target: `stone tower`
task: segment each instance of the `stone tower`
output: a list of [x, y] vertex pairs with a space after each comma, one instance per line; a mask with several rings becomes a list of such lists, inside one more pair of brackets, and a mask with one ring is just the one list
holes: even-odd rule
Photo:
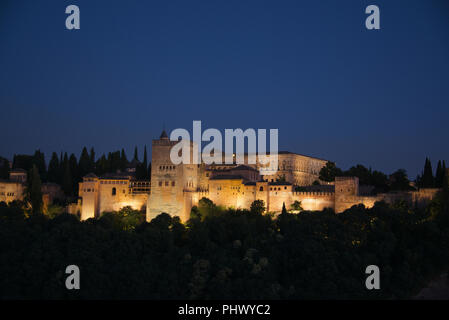
[[91, 173], [83, 177], [82, 188], [80, 188], [79, 194], [82, 199], [81, 220], [86, 220], [86, 219], [98, 217], [100, 215], [99, 208], [99, 179], [95, 174]]
[[[150, 221], [158, 215], [162, 213], [167, 213], [173, 216], [179, 216], [183, 222], [188, 220], [190, 215], [190, 210], [192, 206], [192, 198], [198, 187], [198, 171], [199, 165], [191, 164], [182, 164], [174, 165], [170, 158], [170, 152], [172, 148], [179, 141], [170, 141], [167, 134], [164, 129], [159, 139], [152, 141], [151, 193], [148, 199], [146, 219]], [[190, 148], [192, 154], [193, 148]], [[190, 160], [192, 158], [190, 153]]]
[[347, 209], [351, 207], [352, 205], [357, 204], [359, 193], [359, 179], [356, 177], [335, 177], [335, 212], [337, 213], [342, 212]]

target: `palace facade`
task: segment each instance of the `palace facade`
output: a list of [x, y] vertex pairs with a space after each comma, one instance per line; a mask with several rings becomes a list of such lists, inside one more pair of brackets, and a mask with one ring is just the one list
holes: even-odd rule
[[[337, 214], [357, 204], [363, 204], [369, 208], [377, 201], [393, 202], [397, 200], [403, 200], [413, 203], [424, 203], [433, 198], [438, 189], [427, 189], [416, 191], [370, 195], [363, 195], [357, 177], [337, 177], [333, 183], [323, 183], [319, 186], [312, 186], [313, 182], [319, 181], [319, 171], [326, 165], [327, 161], [290, 152], [278, 152], [278, 172], [274, 175], [260, 176], [260, 164], [243, 165], [235, 164], [173, 164], [170, 158], [170, 149], [179, 142], [170, 140], [164, 130], [159, 138], [152, 141], [151, 181], [137, 181], [131, 172], [120, 173], [99, 177], [92, 174], [85, 176], [79, 186], [80, 203], [70, 211], [80, 210], [81, 220], [97, 217], [104, 211], [116, 211], [126, 206], [139, 210], [146, 210], [147, 222], [163, 212], [180, 217], [182, 221], [188, 220], [193, 206], [198, 204], [199, 200], [205, 196], [219, 206], [249, 209], [254, 200], [264, 200], [267, 212], [280, 212], [284, 203], [288, 209], [296, 201], [300, 201], [303, 210], [321, 210], [325, 208], [333, 208]], [[300, 185], [304, 191], [294, 191]]]

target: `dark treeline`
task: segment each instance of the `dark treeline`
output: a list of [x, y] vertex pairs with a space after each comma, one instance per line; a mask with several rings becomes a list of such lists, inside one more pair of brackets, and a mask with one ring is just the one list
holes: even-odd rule
[[[337, 215], [331, 210], [293, 214], [284, 211], [277, 218], [261, 214], [259, 205], [252, 206], [251, 210], [225, 210], [216, 206], [209, 200], [203, 199], [188, 222], [182, 225], [177, 217], [161, 214], [150, 222], [144, 222], [144, 213], [125, 208], [119, 212], [105, 213], [99, 218], [81, 222], [74, 216], [63, 214], [51, 219], [36, 213], [27, 218], [16, 204], [0, 205], [0, 299], [349, 299], [383, 299], [412, 297], [434, 277], [449, 270], [449, 189], [447, 185], [426, 209], [409, 208], [404, 202], [393, 205], [378, 202], [372, 209], [356, 206]], [[81, 289], [68, 291], [65, 287], [65, 268], [73, 263], [80, 268]], [[367, 265], [376, 265], [380, 267], [381, 290], [366, 290], [365, 285]]]
[[0, 157], [0, 179], [8, 179], [9, 177], [9, 161], [6, 159], [2, 157]]
[[[399, 169], [391, 174], [389, 175], [366, 167], [360, 164], [356, 165], [345, 171], [339, 168], [333, 162], [329, 162], [320, 170], [320, 179], [324, 181], [334, 181], [336, 176], [351, 176], [358, 177], [360, 185], [369, 185], [374, 186], [374, 193], [394, 191], [405, 191], [414, 189], [411, 185], [405, 169]], [[422, 174], [415, 179], [416, 187], [421, 188], [441, 188], [443, 185], [444, 176], [446, 171], [445, 161], [438, 161], [438, 165], [434, 176], [430, 160], [426, 158], [424, 169]]]
[[[135, 147], [133, 159], [128, 160], [124, 150], [111, 152], [96, 159], [95, 151], [92, 147], [89, 152], [86, 147], [84, 147], [78, 160], [74, 154], [60, 153], [53, 152], [47, 167], [44, 154], [39, 149], [32, 155], [14, 155], [12, 166], [14, 169], [18, 168], [23, 169], [30, 173], [34, 165], [38, 169], [41, 181], [44, 182], [52, 182], [61, 185], [66, 196], [76, 196], [78, 192], [78, 184], [86, 174], [93, 172], [97, 175], [102, 175], [106, 173], [125, 172], [128, 166], [137, 168], [135, 174], [137, 179], [142, 180], [146, 180], [150, 179], [151, 171], [151, 166], [148, 162], [147, 150], [145, 145], [143, 159], [139, 161], [137, 147]], [[0, 179], [7, 179], [9, 175], [8, 161], [0, 157]]]
[[437, 167], [434, 176], [433, 174], [432, 165], [430, 159], [426, 158], [424, 168], [421, 174], [417, 176], [416, 182], [418, 186], [425, 188], [442, 188], [446, 171], [446, 166], [445, 161], [438, 161]]

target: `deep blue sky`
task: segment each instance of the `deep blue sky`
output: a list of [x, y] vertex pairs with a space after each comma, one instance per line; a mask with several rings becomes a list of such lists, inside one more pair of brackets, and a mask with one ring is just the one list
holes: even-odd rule
[[[11, 159], [14, 153], [32, 153], [39, 148], [45, 152], [47, 161], [52, 151], [65, 151], [79, 155], [83, 146], [94, 147], [98, 154], [125, 147], [130, 158], [135, 145], [142, 147], [160, 134], [164, 122], [167, 129], [191, 128], [193, 120], [202, 120], [203, 127], [226, 128], [279, 128], [279, 148], [335, 161], [343, 168], [359, 163], [390, 173], [397, 168], [406, 168], [412, 178], [422, 169], [425, 157], [449, 160], [449, 1], [348, 0], [344, 1], [249, 1], [245, 0], [163, 1], [60, 0], [48, 1], [0, 0], [0, 154]], [[365, 30], [365, 7], [370, 4], [379, 5], [381, 13], [381, 31]], [[81, 11], [81, 31], [65, 30], [65, 6], [77, 4]]]

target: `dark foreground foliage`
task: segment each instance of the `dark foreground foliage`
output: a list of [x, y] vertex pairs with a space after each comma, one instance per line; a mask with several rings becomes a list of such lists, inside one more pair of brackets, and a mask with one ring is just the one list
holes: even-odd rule
[[[0, 299], [294, 299], [369, 299], [410, 298], [431, 278], [448, 269], [449, 259], [449, 223], [447, 207], [441, 197], [423, 210], [411, 209], [404, 205], [390, 206], [380, 203], [370, 210], [358, 205], [337, 216], [329, 210], [296, 214], [285, 213], [276, 218], [249, 211], [229, 210], [205, 217], [191, 219], [186, 225], [166, 214], [161, 214], [149, 223], [142, 222], [129, 212], [118, 214], [109, 213], [98, 219], [81, 222], [74, 216], [63, 214], [52, 219], [36, 214], [26, 219], [19, 207], [0, 205]], [[366, 290], [365, 285], [365, 267], [372, 264], [378, 265], [381, 272], [381, 290]], [[79, 266], [81, 273], [81, 289], [68, 291], [65, 287], [65, 267], [72, 264]]]

